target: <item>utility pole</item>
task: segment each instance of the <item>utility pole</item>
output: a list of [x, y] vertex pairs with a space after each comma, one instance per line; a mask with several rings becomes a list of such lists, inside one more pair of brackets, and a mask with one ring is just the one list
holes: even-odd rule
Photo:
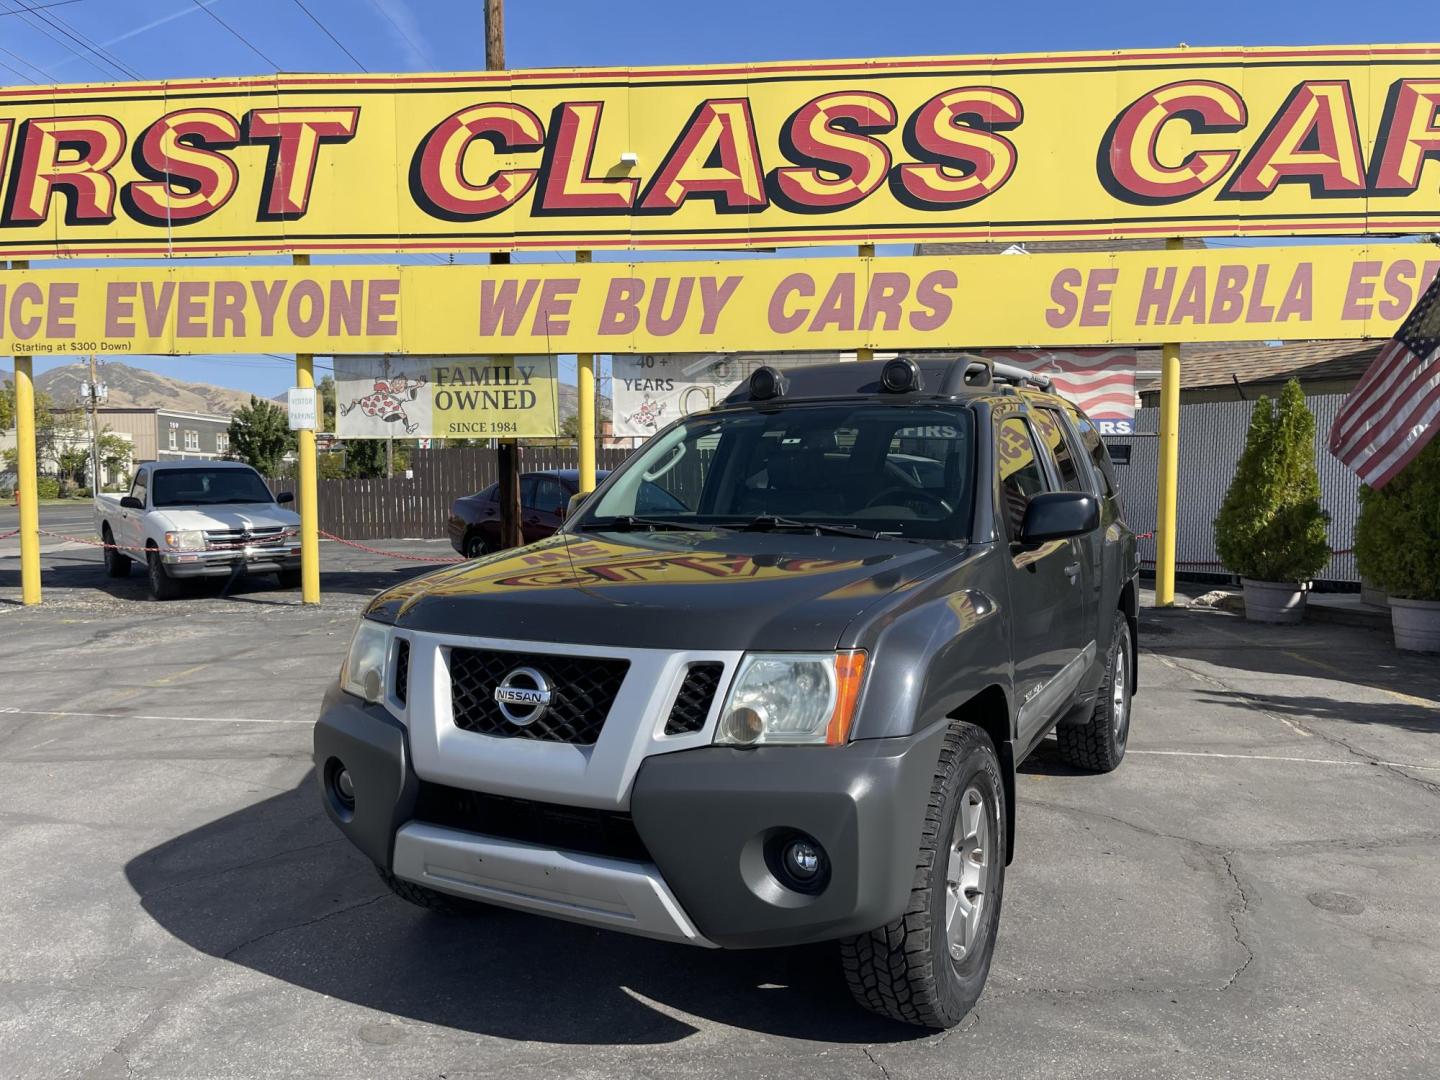
[[98, 498], [101, 492], [100, 453], [98, 443], [98, 408], [100, 400], [100, 386], [97, 375], [96, 356], [92, 353], [89, 357], [89, 400], [91, 451], [91, 480], [92, 498]]
[[[500, 547], [505, 548], [522, 546], [524, 542], [521, 523], [520, 476], [520, 451], [518, 441], [511, 439], [497, 440], [498, 489], [501, 515], [500, 528]], [[485, 0], [485, 24], [486, 64], [487, 70], [501, 70], [505, 69], [503, 0]], [[509, 264], [510, 260], [509, 252], [493, 252], [489, 258], [493, 265]]]

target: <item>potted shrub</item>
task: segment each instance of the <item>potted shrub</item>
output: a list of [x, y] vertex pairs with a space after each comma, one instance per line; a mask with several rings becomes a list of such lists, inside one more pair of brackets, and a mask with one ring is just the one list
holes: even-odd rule
[[1319, 503], [1320, 487], [1314, 457], [1315, 419], [1308, 409], [1298, 380], [1292, 379], [1284, 388], [1277, 404], [1265, 397], [1255, 403], [1243, 453], [1215, 524], [1216, 546], [1225, 566], [1241, 576], [1247, 620], [1294, 624], [1302, 620], [1310, 581], [1329, 559], [1326, 516]]
[[1407, 650], [1440, 652], [1440, 439], [1435, 439], [1380, 491], [1364, 486], [1360, 490], [1361, 509], [1356, 531], [1355, 552], [1360, 572], [1388, 592], [1396, 646]]

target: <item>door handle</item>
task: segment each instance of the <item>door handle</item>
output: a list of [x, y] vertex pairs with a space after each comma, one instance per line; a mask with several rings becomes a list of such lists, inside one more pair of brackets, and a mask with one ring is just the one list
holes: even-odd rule
[[1064, 572], [1072, 585], [1076, 582], [1081, 570], [1081, 565], [1078, 561], [1064, 566]]

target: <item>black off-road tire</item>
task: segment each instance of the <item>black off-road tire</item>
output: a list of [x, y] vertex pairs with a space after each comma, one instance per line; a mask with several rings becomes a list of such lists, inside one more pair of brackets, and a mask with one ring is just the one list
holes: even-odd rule
[[464, 558], [469, 559], [476, 559], [488, 554], [493, 550], [488, 540], [479, 531], [474, 531], [466, 535], [464, 542]]
[[284, 569], [277, 572], [277, 581], [280, 588], [285, 589], [295, 589], [300, 587], [302, 582], [302, 571], [298, 569]]
[[182, 583], [169, 575], [161, 561], [158, 549], [152, 547], [147, 550], [147, 575], [150, 594], [153, 599], [163, 601], [174, 599], [181, 595]]
[[484, 909], [486, 905], [453, 896], [400, 878], [377, 864], [376, 869], [380, 878], [396, 896], [412, 904], [427, 910], [449, 914], [476, 915]]
[[1059, 753], [1065, 762], [1075, 768], [1101, 773], [1113, 771], [1119, 766], [1124, 757], [1130, 729], [1131, 713], [1132, 674], [1134, 670], [1134, 647], [1129, 624], [1123, 612], [1116, 611], [1105, 662], [1105, 673], [1091, 718], [1084, 725], [1061, 725], [1055, 729]]
[[105, 569], [108, 577], [113, 578], [127, 578], [131, 573], [132, 559], [112, 546], [115, 542], [112, 531], [107, 524], [102, 531], [102, 540], [107, 546], [103, 549]]
[[[936, 1029], [952, 1028], [971, 1010], [984, 988], [992, 956], [1003, 894], [1006, 844], [1005, 788], [996, 751], [987, 733], [972, 724], [956, 723], [946, 734], [929, 799], [916, 862], [910, 901], [902, 917], [876, 930], [841, 941], [841, 962], [849, 988], [858, 1003], [872, 1012], [906, 1023]], [[989, 858], [993, 865], [975, 945], [960, 962], [951, 958], [945, 925], [948, 859], [961, 799], [972, 788], [982, 791], [990, 821]]]

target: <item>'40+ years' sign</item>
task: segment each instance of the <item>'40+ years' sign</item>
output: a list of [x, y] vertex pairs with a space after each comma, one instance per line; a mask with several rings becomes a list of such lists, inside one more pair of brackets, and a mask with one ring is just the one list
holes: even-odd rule
[[891, 240], [1174, 236], [1184, 234], [1418, 233], [1440, 228], [1440, 45], [1384, 45], [1293, 48], [1163, 50], [621, 69], [406, 75], [317, 75], [0, 89], [0, 257], [619, 247], [736, 247]]

